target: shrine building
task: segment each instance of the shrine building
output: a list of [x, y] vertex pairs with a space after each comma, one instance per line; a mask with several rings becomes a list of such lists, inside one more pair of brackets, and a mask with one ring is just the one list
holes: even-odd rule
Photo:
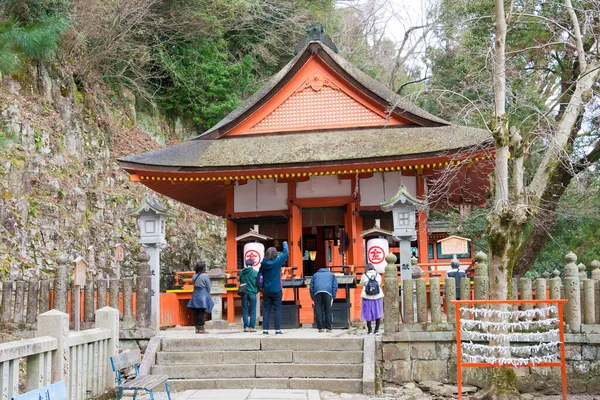
[[[386, 255], [372, 254], [375, 260], [370, 260], [366, 250], [366, 239], [359, 234], [378, 225], [383, 230], [393, 231], [392, 212], [382, 212], [380, 203], [392, 198], [403, 184], [414, 198], [427, 200], [429, 208], [485, 206], [489, 186], [488, 174], [493, 170], [493, 142], [489, 131], [456, 125], [435, 116], [414, 105], [359, 70], [339, 55], [335, 46], [320, 30], [314, 28], [305, 45], [287, 65], [241, 105], [209, 130], [187, 141], [158, 150], [128, 156], [118, 160], [132, 179], [159, 193], [203, 211], [226, 218], [227, 228], [227, 272], [234, 273], [244, 266], [244, 242], [237, 240], [249, 233], [266, 246], [274, 246], [280, 249], [283, 241], [289, 241], [290, 254], [284, 277], [290, 279], [310, 276], [320, 267], [329, 266], [336, 272], [352, 275], [362, 272], [367, 261], [375, 261]], [[433, 265], [450, 264], [439, 252], [438, 239], [448, 236], [438, 227], [427, 225], [427, 210], [417, 210], [416, 215], [416, 239], [412, 245], [420, 267], [427, 271]], [[309, 314], [301, 316], [301, 321], [311, 321]], [[389, 239], [391, 252], [398, 245]], [[472, 251], [462, 257], [472, 259]]]

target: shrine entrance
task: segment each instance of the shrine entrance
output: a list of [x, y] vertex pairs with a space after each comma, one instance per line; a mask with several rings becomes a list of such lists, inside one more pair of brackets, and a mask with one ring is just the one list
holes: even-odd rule
[[343, 253], [348, 247], [348, 242], [344, 227], [344, 207], [325, 207], [321, 208], [302, 208], [302, 239], [301, 246], [303, 257], [303, 272], [304, 276], [312, 276], [318, 269], [326, 266], [331, 268], [334, 273], [342, 273], [345, 262]]

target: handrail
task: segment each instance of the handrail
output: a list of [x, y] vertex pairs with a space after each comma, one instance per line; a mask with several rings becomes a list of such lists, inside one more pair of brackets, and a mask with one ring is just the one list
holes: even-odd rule
[[28, 339], [23, 339], [16, 342], [9, 342], [0, 344], [0, 362], [8, 361], [56, 350], [58, 345], [57, 339], [50, 336], [44, 336]]

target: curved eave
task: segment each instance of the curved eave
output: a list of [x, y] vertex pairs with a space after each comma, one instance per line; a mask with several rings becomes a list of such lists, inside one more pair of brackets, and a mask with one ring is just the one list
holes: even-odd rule
[[[447, 202], [453, 204], [469, 203], [480, 206], [485, 204], [487, 185], [487, 177], [493, 169], [494, 164], [492, 152], [493, 146], [480, 148], [476, 151], [435, 154], [423, 154], [419, 157], [389, 157], [377, 159], [348, 161], [336, 163], [303, 165], [264, 165], [242, 168], [189, 168], [153, 166], [120, 161], [122, 167], [131, 175], [131, 180], [138, 181], [153, 190], [188, 205], [215, 215], [225, 216], [226, 192], [235, 182], [243, 182], [253, 179], [277, 179], [283, 182], [308, 180], [311, 176], [337, 175], [343, 178], [366, 177], [375, 172], [401, 171], [407, 175], [422, 174], [433, 177], [440, 176], [442, 170], [450, 166], [460, 172], [451, 184], [453, 191], [446, 196], [438, 198], [436, 204]], [[470, 186], [465, 188], [465, 182]]]

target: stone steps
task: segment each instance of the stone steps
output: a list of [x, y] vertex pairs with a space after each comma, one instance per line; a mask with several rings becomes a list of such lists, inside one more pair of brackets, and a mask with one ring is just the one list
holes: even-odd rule
[[258, 388], [263, 389], [299, 389], [326, 390], [338, 392], [362, 393], [364, 389], [364, 351], [365, 343], [363, 338], [300, 338], [258, 337], [249, 338], [205, 337], [162, 337], [151, 373], [169, 376], [170, 387], [177, 391], [189, 390]]

